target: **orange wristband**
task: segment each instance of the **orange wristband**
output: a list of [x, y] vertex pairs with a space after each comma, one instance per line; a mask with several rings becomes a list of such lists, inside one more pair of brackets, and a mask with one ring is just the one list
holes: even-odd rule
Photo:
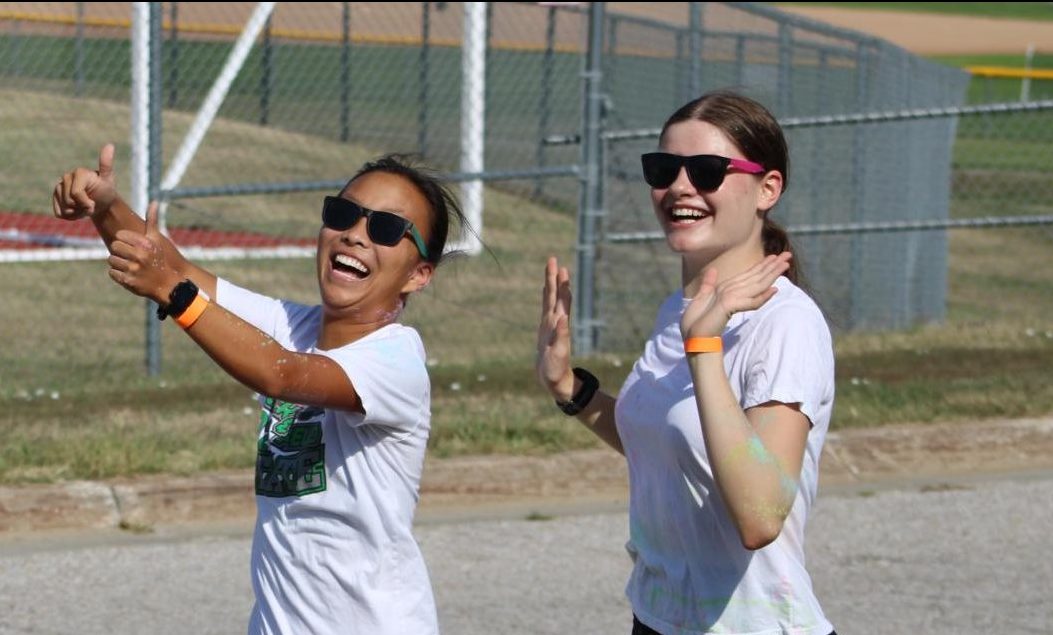
[[191, 304], [180, 316], [172, 318], [178, 325], [185, 330], [191, 327], [198, 319], [207, 307], [209, 303], [206, 295], [200, 291]]
[[685, 353], [697, 353], [720, 352], [723, 350], [722, 337], [691, 337], [685, 340]]

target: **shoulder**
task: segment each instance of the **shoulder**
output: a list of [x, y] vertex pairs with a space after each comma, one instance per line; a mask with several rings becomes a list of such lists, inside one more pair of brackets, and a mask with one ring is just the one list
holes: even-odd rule
[[678, 322], [687, 305], [682, 289], [678, 289], [666, 297], [659, 306], [656, 317], [654, 334], [662, 330], [671, 322]]
[[777, 279], [775, 285], [778, 290], [776, 294], [750, 317], [758, 334], [784, 333], [802, 336], [812, 336], [828, 342], [832, 339], [830, 330], [825, 317], [813, 298], [784, 276]]
[[786, 278], [781, 277], [775, 282], [778, 292], [758, 310], [737, 314], [733, 317], [725, 334], [725, 345], [733, 359], [752, 366], [758, 363], [768, 364], [780, 361], [787, 361], [786, 357], [805, 358], [833, 367], [833, 338], [825, 317], [815, 301], [806, 293]]

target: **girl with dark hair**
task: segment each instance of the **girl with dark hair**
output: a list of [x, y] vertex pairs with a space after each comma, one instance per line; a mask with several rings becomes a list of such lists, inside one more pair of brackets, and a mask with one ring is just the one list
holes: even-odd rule
[[430, 427], [430, 388], [423, 345], [416, 331], [397, 322], [407, 297], [427, 286], [443, 255], [451, 217], [464, 224], [458, 204], [442, 182], [395, 155], [365, 165], [337, 195], [323, 199], [316, 262], [321, 305], [309, 306], [269, 298], [235, 286], [185, 259], [157, 229], [156, 204], [151, 204], [145, 224], [120, 198], [113, 183], [113, 145], [102, 148], [98, 170], [80, 168], [64, 175], [53, 192], [53, 211], [61, 219], [90, 216], [109, 250], [110, 277], [131, 292], [158, 302], [160, 320], [169, 316], [230, 375], [259, 394], [262, 410], [258, 431], [255, 488], [258, 513], [250, 562], [256, 600], [249, 623], [249, 633], [438, 633], [436, 610], [425, 564], [411, 532]]
[[653, 333], [616, 398], [600, 390], [594, 375], [570, 365], [570, 276], [552, 257], [546, 267], [537, 361], [538, 379], [565, 412], [576, 416], [602, 439], [627, 457], [630, 483], [630, 537], [627, 548], [635, 564], [626, 591], [634, 612], [633, 635], [722, 633], [827, 635], [832, 629], [813, 592], [804, 557], [804, 528], [817, 491], [819, 458], [833, 408], [834, 366], [830, 331], [818, 306], [796, 285], [797, 271], [785, 232], [769, 218], [789, 179], [786, 141], [775, 118], [761, 104], [732, 92], [707, 93], [676, 111], [663, 126], [657, 151], [642, 155], [642, 166], [656, 215], [670, 248], [682, 258], [682, 287], [661, 305]]

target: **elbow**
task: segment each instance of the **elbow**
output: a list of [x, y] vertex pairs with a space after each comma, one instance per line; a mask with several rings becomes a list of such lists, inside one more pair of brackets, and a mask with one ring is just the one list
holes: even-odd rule
[[778, 534], [762, 533], [754, 534], [741, 534], [740, 536], [743, 547], [747, 550], [754, 551], [764, 548], [773, 542], [777, 538]]
[[780, 536], [783, 522], [781, 520], [777, 522], [757, 523], [740, 525], [739, 530], [740, 541], [745, 549], [751, 551], [755, 551], [764, 548], [773, 542]]
[[285, 401], [289, 401], [289, 388], [288, 383], [285, 378], [281, 373], [261, 373], [249, 381], [244, 382], [248, 387], [265, 396]]

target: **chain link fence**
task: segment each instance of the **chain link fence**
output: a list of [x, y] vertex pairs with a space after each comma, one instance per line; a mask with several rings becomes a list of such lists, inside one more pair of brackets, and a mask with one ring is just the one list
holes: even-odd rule
[[[482, 234], [498, 261], [484, 257], [453, 263], [438, 291], [411, 306], [409, 316], [427, 330], [446, 320], [461, 328], [469, 319], [480, 328], [452, 330], [428, 341], [439, 359], [465, 364], [484, 352], [499, 359], [531, 350], [539, 269], [550, 251], [573, 263], [581, 147], [561, 141], [580, 139], [588, 18], [587, 7], [488, 2], [484, 10], [483, 112], [474, 112], [466, 97], [464, 3], [279, 3], [260, 29], [184, 174], [163, 184], [256, 6], [248, 3], [157, 3], [154, 28], [160, 35], [156, 65], [160, 170], [153, 187], [168, 200], [167, 224], [174, 238], [198, 257], [303, 257], [312, 253], [321, 193], [336, 190], [363, 161], [389, 151], [411, 152], [458, 180], [486, 182]], [[964, 72], [921, 59], [883, 42], [745, 3], [610, 3], [602, 26], [603, 184], [598, 209], [594, 316], [597, 351], [634, 351], [649, 332], [657, 302], [679, 285], [678, 262], [654, 235], [653, 213], [638, 168], [638, 155], [655, 147], [655, 126], [681, 103], [710, 88], [737, 88], [768, 105], [786, 125], [791, 149], [790, 187], [775, 216], [792, 231], [811, 288], [837, 329], [902, 328], [947, 317], [953, 246], [945, 227], [959, 220], [1050, 215], [1048, 111], [1051, 81], [1035, 80], [1027, 92], [1035, 110], [969, 111], [968, 105], [1019, 100], [1019, 79], [972, 80]], [[127, 3], [0, 3], [0, 147], [11, 160], [0, 174], [0, 247], [5, 261], [57, 260], [72, 268], [71, 258], [99, 258], [90, 224], [51, 221], [47, 205], [54, 178], [73, 165], [90, 165], [103, 141], [117, 141], [119, 186], [127, 192], [130, 155], [131, 9]], [[3, 265], [50, 291], [9, 296], [11, 338], [53, 346], [54, 316], [76, 301], [82, 286], [59, 287], [56, 265]], [[315, 292], [309, 266], [239, 259], [221, 266], [237, 281], [257, 282], [261, 291], [311, 300]], [[472, 117], [483, 126], [483, 173], [464, 167], [464, 122]], [[115, 337], [101, 332], [85, 335], [86, 370], [110, 356]], [[11, 351], [3, 362], [21, 376], [45, 372], [26, 350]], [[275, 272], [273, 288], [266, 273], [289, 266], [307, 274], [296, 283]], [[143, 346], [137, 336], [113, 361], [132, 359]], [[919, 229], [891, 231], [888, 223], [914, 223]], [[170, 360], [183, 364], [177, 343]]]

